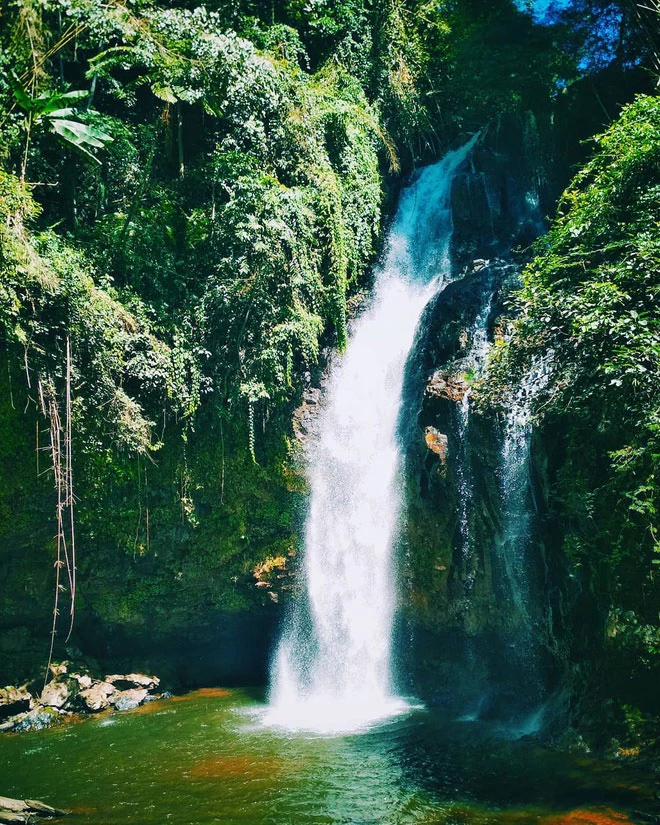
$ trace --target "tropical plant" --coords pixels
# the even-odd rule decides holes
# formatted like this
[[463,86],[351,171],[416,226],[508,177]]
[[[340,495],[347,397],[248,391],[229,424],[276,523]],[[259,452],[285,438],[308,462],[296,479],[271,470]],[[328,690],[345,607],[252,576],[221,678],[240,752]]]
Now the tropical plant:
[[42,124],[64,145],[96,163],[102,163],[93,150],[100,149],[113,140],[112,136],[92,125],[84,122],[75,117],[77,111],[71,106],[88,97],[88,92],[84,90],[61,92],[43,92],[35,97],[30,96],[23,87],[18,78],[14,78],[13,91],[16,102],[27,115],[26,142],[21,175],[25,179],[28,147],[32,129]]

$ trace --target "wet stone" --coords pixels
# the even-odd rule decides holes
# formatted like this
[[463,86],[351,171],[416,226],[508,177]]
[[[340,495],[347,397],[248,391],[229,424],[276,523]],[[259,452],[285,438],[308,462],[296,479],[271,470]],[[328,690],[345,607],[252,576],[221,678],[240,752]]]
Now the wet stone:
[[62,714],[57,710],[53,708],[44,708],[38,707],[11,720],[7,720],[12,722],[11,730],[15,732],[38,731],[47,729],[60,720]]
[[134,709],[144,702],[147,696],[148,692],[146,688],[136,688],[122,691],[117,695],[113,702],[116,710],[122,711]]
[[63,708],[68,706],[77,693],[78,689],[77,683],[73,680],[68,679],[64,680],[54,679],[44,687],[38,702],[45,707],[59,708]]
[[25,686],[17,687],[10,686],[0,689],[0,722],[1,722],[12,716],[28,711],[31,705],[32,697]]
[[129,686],[145,688],[152,690],[160,684],[160,680],[158,677],[139,673],[130,673],[125,675],[119,674],[113,674],[105,677],[105,682],[114,684],[121,683],[125,683],[127,687]]
[[117,692],[115,686],[106,682],[95,682],[88,688],[80,691],[79,696],[87,710],[94,712],[102,710],[110,706],[111,702],[111,697]]
[[448,446],[448,436],[438,431],[435,427],[429,426],[425,428],[424,434],[426,443],[429,450],[438,455],[442,464],[446,462]]

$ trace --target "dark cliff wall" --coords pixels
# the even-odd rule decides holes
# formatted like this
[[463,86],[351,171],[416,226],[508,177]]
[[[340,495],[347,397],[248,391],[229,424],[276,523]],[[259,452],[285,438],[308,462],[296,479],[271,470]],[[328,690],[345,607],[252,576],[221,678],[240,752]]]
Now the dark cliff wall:
[[[429,699],[461,711],[495,715],[532,709],[537,688],[515,691],[515,683],[529,677],[529,658],[539,656],[542,645],[520,645],[530,619],[513,609],[502,549],[506,528],[500,480],[502,441],[501,423],[493,412],[478,413],[475,408],[479,379],[489,342],[495,339],[505,300],[517,284],[526,247],[544,230],[542,204],[551,201],[549,131],[540,129],[533,114],[503,118],[484,133],[465,170],[455,180],[452,193],[453,233],[453,280],[428,307],[409,366],[404,411],[408,489],[403,543],[406,560],[405,623],[412,641],[407,665],[413,688]],[[536,553],[527,561],[534,591],[540,590],[543,564]],[[541,618],[535,614],[531,620],[538,626]]]
[[485,131],[464,172],[456,178],[453,188],[453,280],[428,307],[409,365],[402,425],[407,447],[407,503],[402,546],[404,565],[404,604],[401,634],[410,688],[458,712],[518,721],[545,705],[547,720],[563,718],[574,700],[572,687],[581,680],[577,661],[598,646],[600,624],[597,607],[587,585],[572,573],[565,559],[552,494],[561,443],[553,432],[532,432],[528,449],[519,455],[515,479],[504,465],[506,414],[480,403],[481,373],[489,347],[497,346],[504,333],[503,319],[516,310],[508,303],[520,282],[521,269],[532,254],[531,242],[545,231],[545,219],[571,172],[568,158],[559,155],[555,118],[530,113],[502,118]]
[[[74,476],[75,489],[86,496],[78,502],[77,551],[78,582],[74,631],[69,642],[65,642],[69,604],[62,598],[55,649],[55,658],[87,657],[109,672],[123,668],[152,668],[172,687],[217,683],[264,683],[277,609],[267,587],[256,587],[255,566],[272,558],[280,565],[296,545],[304,497],[298,476],[283,462],[287,445],[273,443],[259,466],[233,447],[242,436],[225,430],[224,436],[206,422],[185,443],[175,440],[152,460],[117,462],[95,479]],[[0,473],[0,579],[0,684],[15,683],[33,676],[46,664],[53,610],[55,545],[55,497],[44,433],[40,432],[39,454],[35,450],[37,421],[26,401],[23,375],[11,375],[5,370],[0,378],[0,426],[4,456]],[[181,484],[189,488],[182,496]]]
[[[399,636],[409,688],[457,713],[501,720],[524,732],[534,728],[541,707],[544,729],[551,735],[566,731],[599,747],[620,733],[625,741],[634,740],[626,700],[650,707],[650,680],[632,676],[608,635],[608,606],[594,569],[565,557],[567,445],[571,423],[563,419],[532,428],[524,465],[525,484],[506,493],[511,480],[502,467],[506,426],[505,411],[488,407],[479,394],[484,380],[475,366],[475,349],[483,352],[485,339],[495,348],[506,333],[505,318],[516,314],[510,299],[520,282],[521,269],[532,256],[531,242],[544,231],[546,217],[589,148],[580,142],[604,125],[603,111],[613,118],[630,92],[603,77],[591,79],[559,101],[552,114],[504,117],[486,130],[465,172],[455,180],[452,206],[455,225],[453,255],[454,279],[429,307],[408,370],[403,431],[407,442],[407,505],[401,553],[403,564],[403,615]],[[523,513],[525,525],[511,530],[511,521]],[[516,578],[523,580],[523,607]]]

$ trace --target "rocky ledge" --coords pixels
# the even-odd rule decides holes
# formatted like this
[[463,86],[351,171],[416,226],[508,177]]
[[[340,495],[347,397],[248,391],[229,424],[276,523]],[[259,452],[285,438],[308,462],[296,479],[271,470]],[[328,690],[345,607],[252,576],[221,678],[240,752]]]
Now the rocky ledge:
[[0,823],[31,823],[35,822],[40,818],[45,818],[49,819],[58,818],[65,816],[67,812],[52,807],[44,803],[32,800],[21,800],[0,796]]
[[74,714],[98,712],[110,708],[120,711],[133,709],[144,703],[169,696],[158,691],[160,681],[157,677],[138,673],[106,675],[103,679],[98,679],[73,667],[67,662],[50,665],[51,678],[38,695],[30,691],[27,684],[19,687],[11,686],[0,688],[0,731],[13,731],[40,730]]

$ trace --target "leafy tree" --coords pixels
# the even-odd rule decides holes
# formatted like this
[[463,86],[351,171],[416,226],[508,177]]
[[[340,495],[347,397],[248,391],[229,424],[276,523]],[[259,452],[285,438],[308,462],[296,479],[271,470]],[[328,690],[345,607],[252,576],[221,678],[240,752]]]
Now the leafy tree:
[[573,52],[583,71],[594,71],[614,62],[625,68],[641,64],[653,69],[657,73],[660,69],[660,28],[658,24],[658,8],[656,0],[573,0],[568,4],[561,4],[559,8],[550,10],[549,21],[563,25],[565,47]]

